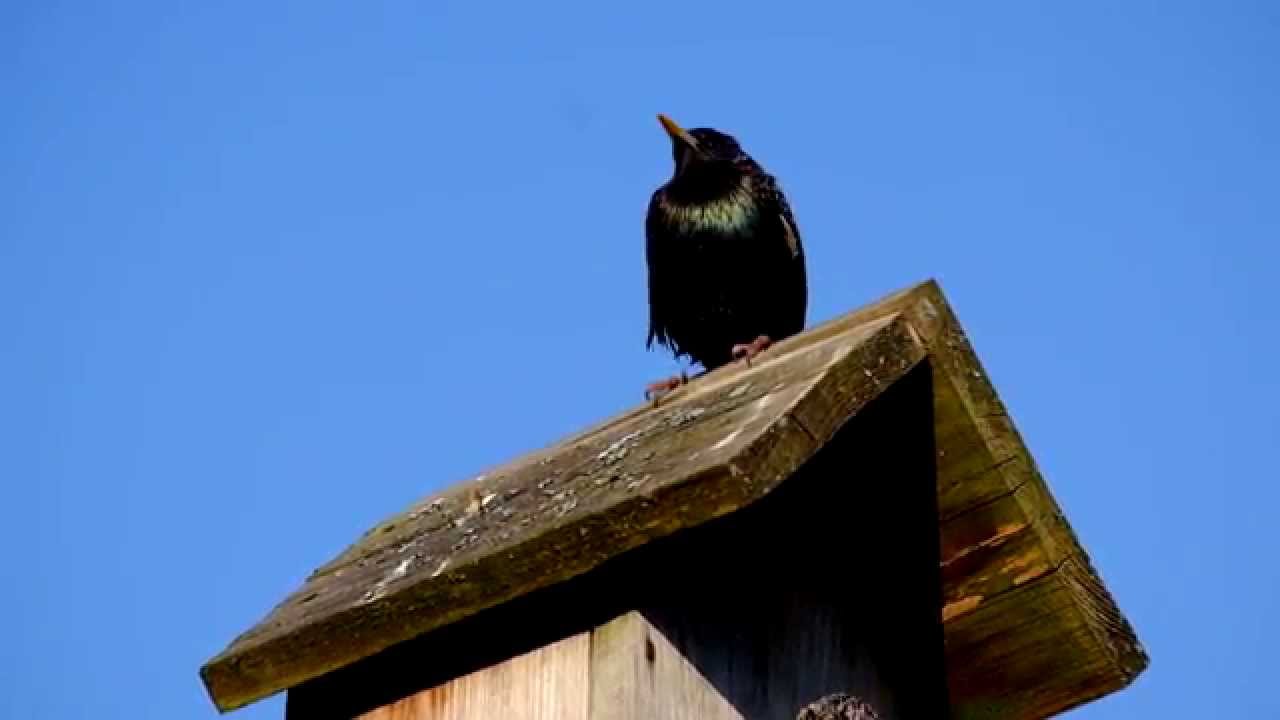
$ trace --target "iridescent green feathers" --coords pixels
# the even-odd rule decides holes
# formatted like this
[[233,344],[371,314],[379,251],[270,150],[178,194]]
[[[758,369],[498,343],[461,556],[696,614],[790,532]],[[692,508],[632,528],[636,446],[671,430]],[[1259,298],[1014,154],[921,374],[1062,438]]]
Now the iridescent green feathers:
[[764,336],[776,341],[802,330],[808,301],[803,247],[795,218],[776,180],[746,154],[732,137],[711,129],[685,131],[666,118],[661,118],[672,140],[675,171],[672,178],[652,195],[646,220],[646,244],[650,311],[649,346],[656,342],[710,369],[731,361],[733,346]]

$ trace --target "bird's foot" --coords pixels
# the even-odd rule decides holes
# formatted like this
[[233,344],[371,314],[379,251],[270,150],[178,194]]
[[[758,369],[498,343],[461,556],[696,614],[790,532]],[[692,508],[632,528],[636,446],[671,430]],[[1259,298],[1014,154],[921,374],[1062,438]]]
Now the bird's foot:
[[731,354],[735,360],[743,360],[749,366],[754,358],[772,345],[772,341],[767,335],[760,335],[750,343],[734,345],[731,350]]
[[675,376],[656,382],[650,384],[646,387],[645,394],[646,399],[656,404],[664,397],[670,393],[688,382],[688,376],[684,372],[679,375]]

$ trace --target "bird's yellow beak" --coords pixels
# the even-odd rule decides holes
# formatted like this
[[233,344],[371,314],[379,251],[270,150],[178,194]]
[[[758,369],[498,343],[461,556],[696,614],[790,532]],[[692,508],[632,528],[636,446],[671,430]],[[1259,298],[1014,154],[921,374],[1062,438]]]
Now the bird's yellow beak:
[[669,117],[664,114],[658,114],[658,119],[669,136],[674,140],[682,142],[694,150],[698,150],[698,144],[696,139]]

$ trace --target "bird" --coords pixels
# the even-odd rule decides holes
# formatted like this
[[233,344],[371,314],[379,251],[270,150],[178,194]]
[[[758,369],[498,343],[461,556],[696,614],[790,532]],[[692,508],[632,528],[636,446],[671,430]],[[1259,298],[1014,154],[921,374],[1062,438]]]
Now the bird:
[[[733,136],[707,126],[686,130],[663,113],[657,118],[669,137],[674,165],[672,177],[651,194],[645,222],[649,323],[646,349],[664,345],[678,359],[686,356],[709,372],[736,360],[749,362],[771,345],[804,329],[808,298],[805,253],[794,214],[777,180],[747,153]],[[688,381],[687,374],[650,384],[645,394],[656,399]]]

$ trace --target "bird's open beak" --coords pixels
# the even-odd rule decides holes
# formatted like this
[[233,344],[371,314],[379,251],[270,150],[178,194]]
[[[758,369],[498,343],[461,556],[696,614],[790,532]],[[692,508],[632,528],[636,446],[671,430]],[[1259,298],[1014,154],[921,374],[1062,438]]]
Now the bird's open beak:
[[674,141],[679,141],[696,151],[700,150],[696,139],[669,117],[664,114],[658,114],[658,119],[667,133]]

